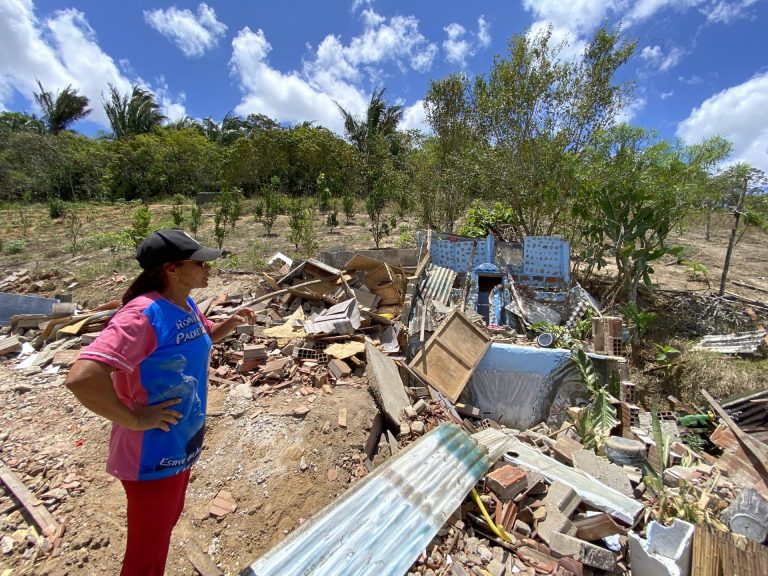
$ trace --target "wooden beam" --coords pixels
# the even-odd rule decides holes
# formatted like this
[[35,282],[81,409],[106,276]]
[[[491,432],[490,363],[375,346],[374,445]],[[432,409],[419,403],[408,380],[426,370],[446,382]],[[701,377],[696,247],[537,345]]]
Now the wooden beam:
[[0,463],[0,478],[6,485],[16,498],[24,507],[35,522],[39,527],[44,536],[51,537],[55,534],[58,527],[57,522],[44,506],[7,465]]
[[763,470],[764,476],[768,474],[768,446],[752,438],[741,429],[713,397],[705,390],[705,389],[701,389],[701,393],[724,422],[732,431],[743,445],[747,452],[754,456],[753,465],[755,460]]
[[187,557],[194,567],[197,572],[202,576],[221,576],[223,574],[210,558],[194,541],[190,540],[185,544],[185,548]]

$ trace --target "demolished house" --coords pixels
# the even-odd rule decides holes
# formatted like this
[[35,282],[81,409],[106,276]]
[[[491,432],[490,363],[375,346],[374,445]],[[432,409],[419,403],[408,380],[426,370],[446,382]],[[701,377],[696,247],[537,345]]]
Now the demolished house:
[[[199,303],[211,319],[248,305],[257,311],[257,324],[238,326],[236,333],[214,347],[210,381],[247,400],[289,394],[311,400],[357,378],[364,378],[380,412],[369,431],[360,461],[349,465],[349,489],[259,557],[250,562],[240,574],[464,575],[466,574],[768,574],[768,447],[763,443],[768,406],[762,393],[719,404],[707,395],[715,418],[681,405],[679,413],[653,413],[641,410],[635,385],[628,379],[621,320],[602,316],[598,302],[570,278],[569,242],[557,237],[526,237],[520,244],[421,232],[416,249],[349,252],[341,249],[296,262],[281,254],[272,259],[274,268],[251,295],[218,297]],[[70,314],[10,317],[9,333],[0,340],[0,347],[14,362],[27,362],[46,370],[65,369],[76,358],[77,348],[94,339],[118,303]],[[572,326],[592,315],[592,346],[584,346],[586,360],[553,345],[555,336],[546,326]],[[54,519],[28,495],[10,467],[2,468],[2,480],[35,515],[34,518],[48,539],[62,538]],[[619,382],[619,391],[599,396],[616,415],[610,427],[589,432],[583,423],[596,410],[597,392]],[[719,455],[694,451],[682,442],[681,427],[703,431],[719,450]],[[227,493],[220,493],[212,505],[210,515],[226,518],[236,507]],[[200,574],[222,573],[203,551],[188,557]],[[34,326],[35,347],[19,342],[19,325]],[[729,415],[735,406],[745,413],[745,430]],[[347,427],[349,414],[343,409],[333,415],[339,427]],[[292,417],[303,418],[311,408],[293,407]]]

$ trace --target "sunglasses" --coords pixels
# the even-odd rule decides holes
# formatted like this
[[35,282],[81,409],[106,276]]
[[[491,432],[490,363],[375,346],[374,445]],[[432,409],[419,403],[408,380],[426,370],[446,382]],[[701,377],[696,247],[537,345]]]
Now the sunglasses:
[[183,260],[178,263],[183,264],[189,263],[200,267],[202,268],[209,269],[212,267],[212,266],[210,262],[199,261],[195,260]]

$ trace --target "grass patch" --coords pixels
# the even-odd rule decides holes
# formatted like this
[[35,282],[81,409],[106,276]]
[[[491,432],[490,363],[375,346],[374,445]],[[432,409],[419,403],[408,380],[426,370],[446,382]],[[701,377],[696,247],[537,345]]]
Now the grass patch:
[[642,390],[641,402],[644,407],[649,407],[653,398],[657,398],[666,402],[667,396],[672,395],[686,403],[701,405],[707,405],[699,392],[704,387],[714,398],[726,398],[734,395],[768,388],[768,359],[733,357],[716,353],[684,351],[667,369],[633,373],[632,377]]

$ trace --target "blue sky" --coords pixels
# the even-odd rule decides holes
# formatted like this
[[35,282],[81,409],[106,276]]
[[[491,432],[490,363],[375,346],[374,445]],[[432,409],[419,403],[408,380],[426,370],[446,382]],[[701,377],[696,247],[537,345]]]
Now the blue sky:
[[74,128],[88,135],[109,129],[101,103],[109,82],[126,94],[136,82],[153,91],[168,117],[221,118],[230,111],[238,114],[261,113],[287,124],[310,120],[342,134],[341,119],[333,101],[357,113],[362,113],[374,87],[386,86],[385,98],[407,108],[402,127],[426,129],[422,100],[430,81],[461,70],[470,76],[489,73],[495,55],[506,55],[509,37],[553,25],[554,37],[570,42],[563,56],[578,53],[598,26],[621,24],[626,37],[638,40],[637,53],[620,74],[620,79],[636,81],[635,96],[622,115],[632,123],[657,130],[664,138],[682,137],[690,144],[719,133],[735,143],[734,160],[744,160],[768,172],[768,50],[766,46],[768,0],[508,0],[504,1],[424,0],[417,2],[378,0],[275,1],[271,0],[191,2],[76,0],[0,0],[0,109],[39,113],[32,97],[38,78],[46,89],[55,92],[70,84],[91,99],[93,114]]

